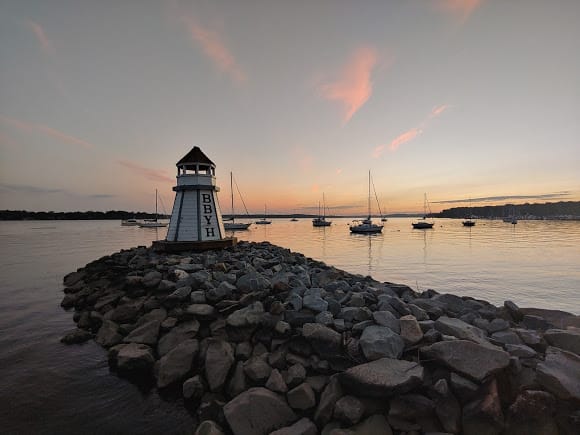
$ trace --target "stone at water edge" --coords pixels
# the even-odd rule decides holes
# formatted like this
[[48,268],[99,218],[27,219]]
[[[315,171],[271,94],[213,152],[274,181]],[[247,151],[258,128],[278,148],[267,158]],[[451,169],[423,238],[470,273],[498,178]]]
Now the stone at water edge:
[[498,348],[494,348],[483,346],[467,340],[456,340],[439,342],[421,349],[421,353],[429,358],[432,358],[455,371],[481,383],[486,377],[506,368],[509,364],[510,357],[508,353]]
[[101,326],[96,336],[95,341],[103,347],[108,348],[116,345],[120,343],[123,339],[123,337],[118,331],[119,328],[117,324],[109,320],[105,320]]
[[160,324],[161,322],[157,320],[153,320],[144,324],[137,328],[132,331],[123,340],[123,342],[128,343],[136,343],[145,344],[150,346],[154,346],[157,342],[159,333]]
[[417,320],[413,315],[407,315],[400,318],[400,334],[406,344],[412,345],[417,343],[423,339],[423,333]]
[[157,347],[157,352],[160,357],[164,355],[180,343],[188,339],[195,338],[196,335],[200,327],[200,323],[196,320],[191,320],[179,324],[172,329],[166,334],[160,338]]
[[403,339],[397,334],[387,327],[375,326],[370,326],[365,328],[360,339],[360,346],[365,356],[369,360],[375,360],[386,357],[389,358],[400,358],[403,352],[405,345]]
[[353,367],[338,375],[338,379],[344,388],[356,395],[367,397],[385,398],[410,391],[422,383],[424,375],[423,369],[419,364],[412,362],[387,358],[383,358]]
[[83,343],[87,341],[92,338],[92,334],[88,331],[81,329],[77,328],[66,335],[62,337],[60,341],[65,344],[78,344]]
[[121,374],[129,376],[138,375],[149,375],[153,368],[155,361],[152,349],[146,345],[134,343],[121,345],[116,356],[116,365],[117,371]]
[[157,388],[163,388],[182,379],[189,373],[192,368],[193,362],[199,351],[199,345],[196,339],[190,339],[181,343],[159,360],[159,367],[157,381]]
[[546,389],[552,393],[557,397],[564,400],[574,400],[580,403],[580,357],[571,352],[564,351],[554,347],[549,347],[546,352],[546,356],[544,361],[538,364],[536,373],[538,382]]
[[553,329],[549,329],[544,333],[544,338],[549,344],[553,346],[576,354],[580,356],[580,330],[576,330],[572,329],[568,330]]
[[223,409],[224,415],[234,435],[266,435],[275,430],[286,426],[296,421],[297,417],[285,400],[276,394],[262,387],[252,388],[240,394],[225,405]]

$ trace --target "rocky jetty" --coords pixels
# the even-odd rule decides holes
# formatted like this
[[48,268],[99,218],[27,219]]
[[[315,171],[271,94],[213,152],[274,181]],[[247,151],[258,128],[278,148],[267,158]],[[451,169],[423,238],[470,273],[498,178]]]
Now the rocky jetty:
[[80,343],[93,339],[107,350],[111,370],[136,382],[146,381],[165,391],[179,392],[200,423],[191,430],[195,434],[275,435],[418,434],[579,434],[580,430],[580,326],[578,316],[560,312],[543,318],[539,309],[529,313],[507,300],[501,308],[484,301],[429,290],[419,294],[406,286],[354,275],[269,243],[239,243],[236,247],[203,253],[163,254],[141,246],[104,257],[66,276],[62,307],[73,310],[77,328],[61,339],[66,343]]

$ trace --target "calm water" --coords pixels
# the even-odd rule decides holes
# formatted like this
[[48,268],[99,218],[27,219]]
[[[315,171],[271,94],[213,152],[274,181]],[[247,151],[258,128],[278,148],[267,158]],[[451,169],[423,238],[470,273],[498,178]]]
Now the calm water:
[[[0,423],[3,433],[189,433],[194,422],[187,412],[153,393],[142,393],[134,386],[109,373],[105,352],[92,342],[77,346],[65,346],[59,343],[60,337],[73,326],[72,313],[60,309],[63,276],[93,260],[121,249],[149,243],[165,236],[165,229],[144,229],[120,226],[118,221],[72,221],[68,222],[0,222],[0,368]],[[331,228],[313,228],[309,220],[275,219],[272,225],[252,226],[250,231],[237,233],[239,239],[257,241],[267,240],[354,273],[372,275],[375,279],[404,283],[420,291],[428,288],[486,299],[498,305],[510,298],[520,305],[557,309],[580,313],[580,222],[522,221],[515,226],[497,221],[480,221],[471,229],[462,227],[460,221],[439,220],[434,230],[412,230],[410,219],[389,219],[381,236],[350,235],[346,219],[335,219]]]

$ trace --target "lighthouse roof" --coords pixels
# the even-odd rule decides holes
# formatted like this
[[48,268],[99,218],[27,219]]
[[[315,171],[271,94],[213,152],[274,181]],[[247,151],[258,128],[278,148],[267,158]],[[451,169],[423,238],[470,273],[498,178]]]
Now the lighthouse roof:
[[203,153],[199,147],[196,146],[190,150],[182,159],[177,162],[176,166],[194,164],[199,163],[211,165],[215,167],[215,164]]

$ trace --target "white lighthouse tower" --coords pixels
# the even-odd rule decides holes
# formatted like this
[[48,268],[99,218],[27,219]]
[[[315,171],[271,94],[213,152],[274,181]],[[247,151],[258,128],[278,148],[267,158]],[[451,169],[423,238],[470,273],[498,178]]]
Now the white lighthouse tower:
[[180,160],[177,163],[177,184],[173,189],[176,193],[166,240],[154,243],[155,248],[168,251],[201,250],[231,246],[236,243],[236,238],[226,238],[217,196],[219,189],[216,185],[215,172],[216,165],[196,146]]

